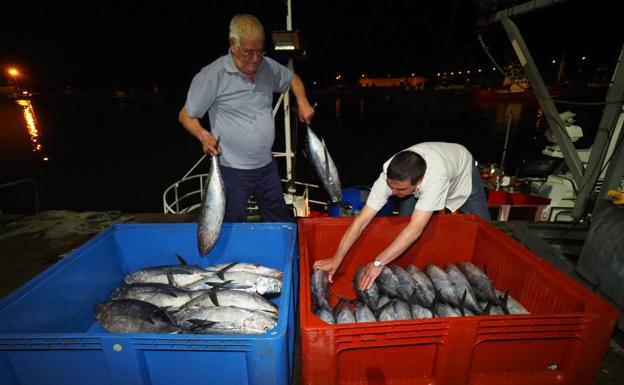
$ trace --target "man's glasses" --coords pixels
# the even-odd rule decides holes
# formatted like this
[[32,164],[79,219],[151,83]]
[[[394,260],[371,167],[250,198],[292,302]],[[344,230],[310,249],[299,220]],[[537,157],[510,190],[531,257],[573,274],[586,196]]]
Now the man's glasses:
[[262,50],[245,49],[238,47],[238,50],[241,55],[245,58],[249,58],[257,56],[262,57],[265,55],[266,51]]

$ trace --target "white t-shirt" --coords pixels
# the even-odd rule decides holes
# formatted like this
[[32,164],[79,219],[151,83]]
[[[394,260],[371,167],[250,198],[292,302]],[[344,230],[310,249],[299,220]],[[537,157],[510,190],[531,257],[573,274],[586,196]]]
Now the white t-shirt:
[[[439,142],[427,142],[417,144],[405,150],[412,151],[423,157],[427,166],[422,182],[414,192],[414,196],[418,199],[415,208],[424,211],[434,211],[446,208],[452,211],[456,211],[466,202],[472,191],[472,172],[473,162],[472,157],[468,150],[460,144]],[[384,163],[382,172],[373,185],[366,204],[377,211],[381,209],[393,193],[387,182],[387,168],[392,158]]]

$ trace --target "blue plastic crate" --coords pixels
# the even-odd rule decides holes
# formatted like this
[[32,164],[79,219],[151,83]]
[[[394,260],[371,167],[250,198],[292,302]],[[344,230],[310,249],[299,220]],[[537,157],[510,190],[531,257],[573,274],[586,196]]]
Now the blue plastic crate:
[[[224,224],[220,239],[207,257],[199,257],[196,244],[196,224],[134,224],[116,225],[103,232],[33,279],[0,302],[0,383],[4,385],[95,385],[256,384],[288,384],[291,379],[294,345],[294,308],[297,288],[294,284],[293,271],[296,249],[296,225],[290,223]],[[105,332],[93,317],[93,305],[108,299],[111,289],[123,283],[123,275],[143,267],[178,263],[174,253],[182,255],[191,264],[207,265],[235,261],[258,263],[284,271],[282,294],[272,299],[279,307],[278,325],[264,335],[217,335],[119,334]]]
[[[353,210],[354,214],[358,214],[362,209],[366,203],[371,189],[365,188],[347,188],[341,190],[342,198],[343,202],[349,203]],[[392,215],[394,203],[394,200],[390,200],[378,211],[377,216],[387,216]],[[335,204],[330,206],[328,212],[329,216],[334,217],[341,217],[341,207]]]

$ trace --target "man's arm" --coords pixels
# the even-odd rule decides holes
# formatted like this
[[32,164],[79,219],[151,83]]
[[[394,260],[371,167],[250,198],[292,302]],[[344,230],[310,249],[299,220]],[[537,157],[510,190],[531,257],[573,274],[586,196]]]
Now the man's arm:
[[298,107],[299,120],[309,125],[314,114],[314,110],[311,105],[310,105],[305,92],[305,88],[303,82],[299,76],[295,73],[292,80],[291,85],[291,91],[295,96],[297,101]]
[[187,131],[201,142],[203,152],[213,155],[218,155],[220,152],[217,146],[217,142],[213,135],[204,128],[199,121],[199,119],[189,116],[185,108],[182,108],[179,114],[179,120],[182,125]]
[[[388,247],[381,252],[375,259],[386,265],[398,257],[411,245],[419,238],[430,219],[433,213],[430,211],[424,211],[415,209],[408,224],[399,234]],[[359,288],[363,290],[372,287],[373,283],[380,273],[383,267],[380,268],[373,266],[372,262],[367,265],[366,270]]]
[[347,253],[355,242],[359,239],[360,235],[377,213],[377,210],[372,209],[372,208],[366,204],[345,232],[333,257],[328,259],[316,260],[312,268],[316,269],[326,271],[330,282],[333,282],[333,276],[336,271],[342,262]]

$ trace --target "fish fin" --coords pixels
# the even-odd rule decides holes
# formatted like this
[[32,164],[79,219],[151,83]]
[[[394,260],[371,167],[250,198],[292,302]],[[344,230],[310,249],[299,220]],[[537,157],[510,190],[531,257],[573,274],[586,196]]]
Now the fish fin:
[[238,262],[234,262],[226,266],[215,274],[221,279],[225,281],[224,274],[226,272],[233,267],[238,264]]
[[465,308],[465,302],[467,294],[467,289],[465,289],[461,298],[459,302],[459,309],[462,316],[464,317],[466,316],[464,308]]
[[507,305],[509,296],[509,291],[507,288],[504,295],[498,297],[499,303],[499,305],[502,309],[505,315],[506,314],[510,314],[509,310]]
[[180,262],[181,265],[188,265],[188,264],[184,258],[179,254],[177,253],[173,253],[175,254],[177,258]]
[[432,318],[434,318],[437,316],[436,311],[436,307],[440,299],[441,293],[441,289],[439,289],[435,291],[435,293],[434,298],[432,302],[431,309],[430,309],[432,313]]
[[229,286],[228,285],[233,282],[230,280],[226,280],[228,281],[218,282],[205,282],[203,283],[211,287],[211,288],[207,290],[215,290],[220,289],[226,287],[231,287]]
[[173,275],[171,271],[167,271],[166,275],[167,277],[168,284],[172,286],[176,286],[175,283],[175,281]]
[[215,306],[220,306],[218,300],[216,292],[212,292],[208,293],[208,296],[211,300]]
[[482,309],[481,315],[489,315],[492,304],[491,300],[488,300],[487,304],[486,305],[483,310]]
[[374,313],[376,319],[379,319],[379,316],[383,310],[389,306],[393,306],[394,304],[394,300],[391,300],[389,301],[381,307],[377,309]]
[[197,327],[208,327],[212,326],[217,323],[213,321],[208,321],[200,319],[188,319],[186,321],[196,326]]
[[175,267],[167,270],[169,274],[170,273],[181,274],[192,275],[193,273],[183,269],[175,268]]
[[344,306],[344,300],[342,297],[338,296],[339,299],[338,302],[334,308],[332,312],[332,314],[335,320],[337,317],[337,316]]

